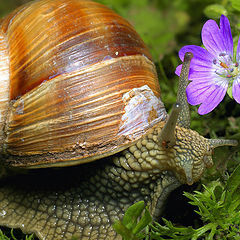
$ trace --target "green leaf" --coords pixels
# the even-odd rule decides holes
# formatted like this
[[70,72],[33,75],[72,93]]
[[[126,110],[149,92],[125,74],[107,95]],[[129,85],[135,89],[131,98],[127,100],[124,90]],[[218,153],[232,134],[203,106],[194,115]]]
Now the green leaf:
[[133,235],[132,231],[124,226],[122,222],[120,221],[116,221],[113,225],[113,227],[117,233],[121,235],[124,239],[129,240],[139,240],[139,238],[137,238],[137,237]]
[[220,201],[221,197],[223,193],[223,188],[220,186],[216,186],[216,188],[214,190],[214,194],[216,198],[217,201]]
[[237,189],[240,187],[240,165],[238,165],[238,166],[230,176],[227,182],[226,189],[226,200],[229,200],[229,203],[232,199],[233,201],[233,196],[234,196],[234,199],[238,198],[239,199],[240,199],[240,195],[238,193],[237,195],[233,195]]
[[213,228],[216,229],[215,223],[210,223],[208,224],[207,224],[200,228],[196,230],[196,234],[194,234],[194,238],[192,239],[198,239],[198,237],[202,236],[207,232]]
[[[164,221],[165,225],[162,225],[156,222],[154,222],[151,226],[152,231],[151,232],[151,239],[164,240],[169,238],[167,238],[165,237],[169,237],[171,238],[169,239],[184,240],[192,240],[192,238],[197,232],[191,227],[176,227],[169,221],[163,218],[161,219]],[[162,235],[163,237],[163,238],[161,237]]]
[[10,238],[9,238],[3,234],[3,233],[0,229],[0,240],[10,240]]
[[14,235],[13,233],[13,229],[11,229],[11,236],[13,240],[17,240]]
[[221,15],[225,15],[226,17],[227,13],[227,10],[221,5],[217,4],[213,4],[208,6],[204,9],[204,13],[208,18],[212,18],[216,19],[220,18]]
[[240,1],[238,0],[231,0],[232,4],[232,7],[237,10],[240,11]]
[[144,213],[142,217],[139,221],[136,226],[133,230],[133,233],[136,234],[141,232],[148,224],[152,222],[152,218],[147,208],[146,208]]
[[229,97],[233,99],[232,92],[232,86],[230,86],[229,88],[228,86],[227,93],[229,96]]
[[125,213],[124,217],[122,222],[125,227],[132,230],[133,229],[136,227],[138,218],[140,217],[145,207],[144,201],[140,201],[136,203],[129,207]]
[[144,201],[139,201],[128,208],[123,218],[122,222],[120,221],[116,221],[113,226],[116,232],[120,234],[124,239],[129,240],[139,240],[145,238],[145,234],[140,232],[148,225],[148,224],[152,222],[152,218],[147,208],[145,208],[145,204]]

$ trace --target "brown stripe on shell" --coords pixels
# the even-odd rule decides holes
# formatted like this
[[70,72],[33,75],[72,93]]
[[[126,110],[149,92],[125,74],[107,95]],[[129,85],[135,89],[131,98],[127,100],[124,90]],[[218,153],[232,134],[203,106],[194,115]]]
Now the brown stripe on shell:
[[109,9],[99,4],[93,2],[77,0],[62,0],[54,1],[50,0],[48,1],[38,1],[21,9],[15,16],[11,16],[5,19],[2,27],[9,41],[10,56],[11,62],[10,68],[11,74],[11,84],[10,95],[11,99],[16,99],[39,85],[44,81],[48,81],[62,74],[75,71],[89,65],[112,58],[117,58],[122,56],[139,55],[144,55],[151,58],[144,44],[135,31],[126,21]]
[[[9,115],[7,137],[5,145],[7,154],[24,156],[14,159],[14,165],[26,165],[24,155],[42,154],[46,157],[37,156],[32,163],[28,161],[27,165],[44,164],[47,158],[52,163],[65,161],[62,152],[66,152],[65,159],[69,159],[70,154],[76,159],[83,159],[82,162],[85,162],[84,158],[90,158],[90,160],[101,157],[100,154],[109,154],[125,147],[134,139],[130,139],[125,136],[119,136],[118,132],[125,106],[122,99],[123,94],[134,88],[140,87],[144,85],[148,85],[158,97],[159,95],[159,87],[157,81],[154,65],[144,56],[130,56],[113,59],[93,65],[79,71],[59,76],[41,85],[23,96],[12,104]],[[49,153],[57,153],[57,155],[49,155]],[[62,159],[55,157],[60,154]],[[12,156],[7,160],[11,162]],[[35,162],[37,158],[40,162]]]

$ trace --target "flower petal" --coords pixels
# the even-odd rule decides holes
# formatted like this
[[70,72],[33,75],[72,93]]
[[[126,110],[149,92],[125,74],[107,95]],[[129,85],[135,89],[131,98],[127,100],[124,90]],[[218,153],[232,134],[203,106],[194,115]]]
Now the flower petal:
[[[195,82],[195,81],[200,83],[201,82],[210,82],[212,84],[214,77],[213,78],[214,70],[215,69],[209,68],[205,68],[201,70],[203,71],[198,71],[198,68],[196,67],[192,68],[190,68],[189,76],[189,80]],[[180,76],[182,65],[182,64],[178,66],[175,71],[176,75]]]
[[182,67],[182,64],[180,65],[176,68],[175,73],[176,75],[180,76],[181,71]]
[[224,42],[226,52],[232,56],[233,56],[233,40],[231,32],[230,24],[228,18],[226,16],[222,15],[220,19],[220,33],[221,33],[223,38],[222,39]]
[[[229,33],[229,32],[226,27],[227,24],[224,18],[222,21],[223,31],[222,29],[220,30],[217,24],[214,20],[208,20],[204,25],[202,29],[202,41],[207,50],[213,55],[218,57],[219,53],[227,52],[228,51],[229,45],[227,49],[226,47],[225,38]],[[232,50],[233,51],[231,48],[231,52],[229,52],[227,53],[232,54]]]
[[212,55],[205,49],[199,46],[193,45],[187,45],[183,47],[182,47],[179,52],[179,56],[182,61],[184,60],[184,56],[186,52],[192,52],[193,56],[193,60],[192,58],[191,62],[195,61],[206,62],[206,65],[208,62],[212,62],[214,55]]
[[218,104],[222,101],[226,93],[228,84],[226,81],[224,87],[222,84],[221,86],[215,85],[215,89],[205,100],[200,106],[198,110],[198,112],[201,116],[202,115],[206,114],[210,112],[215,108],[216,108]]
[[194,69],[192,69],[191,76],[190,74],[189,80],[194,81],[206,81],[206,79],[213,79],[213,73],[212,75],[213,70],[212,69],[208,69],[205,71],[198,71],[198,69],[196,68]]
[[212,80],[208,80],[204,82],[202,82],[194,81],[189,84],[186,89],[187,97],[189,104],[194,105],[198,105],[204,102],[209,95],[215,90],[215,86],[213,85]]
[[239,64],[240,58],[240,38],[239,36],[238,42],[236,54],[236,60]]
[[232,91],[233,97],[237,102],[238,103],[240,104],[240,77],[238,78],[233,82]]
[[[185,53],[188,52],[192,52],[193,54],[193,59],[191,60],[189,78],[191,80],[195,78],[194,74],[196,77],[199,72],[211,72],[212,70],[211,65],[212,67],[212,63],[214,56],[207,52],[207,50],[198,46],[192,45],[188,45],[179,50],[179,56],[182,61],[183,61]],[[179,76],[181,71],[182,65],[179,65],[176,69],[175,73]]]

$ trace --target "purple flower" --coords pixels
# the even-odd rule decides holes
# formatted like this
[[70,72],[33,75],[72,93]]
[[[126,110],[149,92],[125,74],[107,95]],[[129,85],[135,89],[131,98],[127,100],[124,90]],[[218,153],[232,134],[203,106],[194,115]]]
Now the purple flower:
[[[193,58],[190,65],[189,80],[191,81],[186,90],[188,102],[192,105],[197,105],[201,104],[197,112],[202,115],[210,112],[221,102],[227,92],[228,88],[232,88],[232,96],[239,104],[240,102],[240,37],[239,39],[237,48],[236,57],[233,56],[233,41],[229,21],[227,17],[222,15],[220,19],[220,30],[215,20],[208,20],[204,25],[202,29],[202,41],[206,49],[193,45],[184,46],[179,52],[179,56],[182,61],[186,52],[192,52],[194,57]],[[176,73],[179,77],[182,65],[179,65],[176,69]]]

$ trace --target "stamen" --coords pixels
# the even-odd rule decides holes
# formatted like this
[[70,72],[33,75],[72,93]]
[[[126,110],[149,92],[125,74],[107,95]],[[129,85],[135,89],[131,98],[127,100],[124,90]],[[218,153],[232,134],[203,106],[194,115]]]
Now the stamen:
[[220,65],[225,68],[228,68],[227,64],[226,64],[222,62],[221,61]]
[[229,54],[222,52],[223,53],[219,53],[218,57],[212,60],[214,67],[215,73],[219,76],[228,79],[229,82],[234,80],[236,76],[238,76],[240,73],[239,63],[233,61],[233,57]]

